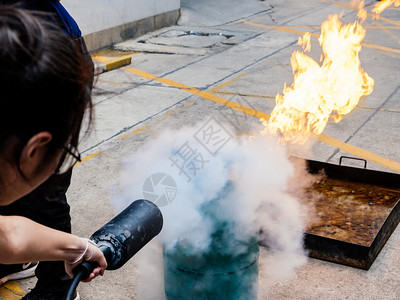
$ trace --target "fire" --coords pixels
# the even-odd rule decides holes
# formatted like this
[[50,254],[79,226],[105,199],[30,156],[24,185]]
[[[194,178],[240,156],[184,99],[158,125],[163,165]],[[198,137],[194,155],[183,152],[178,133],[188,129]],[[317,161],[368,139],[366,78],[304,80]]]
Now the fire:
[[367,16],[368,15],[366,10],[365,9],[365,4],[364,0],[352,0],[351,4],[354,6],[358,6],[358,12],[357,16],[363,23],[366,20]]
[[292,53],[291,61],[294,77],[294,83],[290,86],[284,86],[283,95],[279,94],[275,98],[276,104],[268,123],[263,121],[271,133],[281,132],[284,140],[296,143],[304,143],[311,133],[320,134],[326,126],[330,117],[336,122],[340,121],[343,116],[351,112],[357,104],[362,96],[371,94],[375,82],[361,67],[359,56],[361,48],[361,43],[367,33],[358,21],[344,26],[337,15],[332,15],[322,23],[319,41],[323,51],[321,59],[322,65],[303,53],[310,50],[310,34],[306,33],[299,41],[304,48],[304,52],[297,51]]
[[[321,26],[321,34],[319,38],[319,43],[322,48],[321,65],[304,53],[311,50],[311,34],[307,33],[300,37],[298,42],[303,48],[304,52],[294,51],[291,58],[291,64],[293,71],[294,80],[291,86],[284,85],[283,95],[278,93],[275,99],[276,105],[268,122],[262,119],[267,131],[274,134],[280,132],[284,141],[303,144],[311,134],[321,134],[326,126],[330,118],[337,122],[354,109],[362,96],[368,95],[373,91],[374,81],[361,67],[359,56],[362,41],[366,34],[365,30],[358,21],[346,25],[342,24],[338,15],[331,15]],[[373,6],[372,12],[378,17],[380,13],[391,5],[400,6],[400,0],[383,0]],[[353,0],[352,4],[358,7],[358,17],[362,22],[367,18],[368,14],[365,9],[364,0]]]
[[380,2],[374,5],[376,6],[371,11],[375,13],[378,14],[379,14],[384,10],[393,4],[394,4],[395,8],[396,7],[400,6],[400,0],[384,0]]
[[[381,0],[379,3],[375,4],[373,9],[371,11],[377,15],[373,16],[374,18],[378,18],[380,13],[381,13],[387,8],[393,4],[396,7],[400,6],[400,0]],[[358,12],[357,17],[361,19],[361,21],[365,21],[365,18],[366,20],[368,14],[366,10],[365,9],[365,4],[364,0],[352,0],[351,4],[354,6],[358,6]]]

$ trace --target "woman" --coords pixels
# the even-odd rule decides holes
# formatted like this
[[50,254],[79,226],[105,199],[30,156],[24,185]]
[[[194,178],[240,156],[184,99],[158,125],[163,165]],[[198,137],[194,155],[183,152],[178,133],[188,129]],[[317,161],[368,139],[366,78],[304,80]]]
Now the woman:
[[[41,185],[33,191],[15,202],[11,205],[0,207],[0,215],[17,215],[26,217],[38,223],[64,232],[71,233],[71,224],[70,207],[67,201],[66,193],[70,183],[72,173],[72,169],[62,174],[54,174]],[[24,297],[24,300],[32,300],[43,299],[50,300],[63,298],[72,280],[65,272],[63,261],[42,261],[39,265],[35,262],[24,264],[4,265],[0,264],[0,284],[9,280],[21,279],[30,277],[36,275],[37,279],[36,284],[32,290]],[[94,67],[90,55],[87,50],[78,25],[72,17],[58,0],[0,0],[0,4],[11,4],[27,10],[45,12],[45,19],[62,30],[61,34],[67,35],[74,43],[81,55],[87,69],[91,81],[93,81],[93,73]],[[74,145],[76,146],[78,141]]]
[[[62,173],[69,170],[79,157],[76,148],[72,146],[77,139],[85,110],[91,115],[90,77],[70,38],[64,34],[60,34],[60,29],[27,11],[8,6],[0,6],[0,83],[1,87],[0,106],[0,205],[7,205],[27,194],[37,187],[55,172]],[[88,282],[98,275],[102,276],[107,264],[101,251],[87,240],[43,226],[23,217],[13,216],[0,216],[0,264],[13,264],[34,261],[64,261],[67,273],[72,276],[72,269],[84,260],[95,261],[100,265],[89,275]]]

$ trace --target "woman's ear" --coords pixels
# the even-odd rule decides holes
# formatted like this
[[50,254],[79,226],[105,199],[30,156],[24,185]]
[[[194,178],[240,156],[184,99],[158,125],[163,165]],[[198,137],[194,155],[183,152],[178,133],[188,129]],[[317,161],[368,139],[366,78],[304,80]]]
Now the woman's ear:
[[20,156],[19,162],[19,166],[20,170],[24,176],[29,176],[35,173],[35,172],[40,165],[43,164],[44,158],[46,156],[49,144],[52,139],[52,133],[46,132],[40,132],[31,137],[25,146]]

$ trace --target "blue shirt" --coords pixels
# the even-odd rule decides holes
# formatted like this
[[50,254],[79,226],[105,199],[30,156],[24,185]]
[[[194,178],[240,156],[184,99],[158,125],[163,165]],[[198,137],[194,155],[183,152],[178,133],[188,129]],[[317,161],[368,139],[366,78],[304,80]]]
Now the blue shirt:
[[78,25],[72,17],[62,5],[59,1],[55,0],[53,1],[49,1],[53,8],[56,13],[57,13],[64,25],[64,29],[69,36],[74,39],[80,37],[81,37],[81,32]]

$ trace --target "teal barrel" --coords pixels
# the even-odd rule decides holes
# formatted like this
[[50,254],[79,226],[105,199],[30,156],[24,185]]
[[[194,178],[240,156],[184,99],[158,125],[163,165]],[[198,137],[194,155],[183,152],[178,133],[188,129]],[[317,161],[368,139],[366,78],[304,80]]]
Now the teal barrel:
[[163,254],[164,262],[164,272],[165,294],[167,300],[257,300],[258,286],[258,262],[259,252],[258,237],[257,233],[241,235],[239,239],[236,230],[247,231],[239,227],[244,226],[220,213],[227,201],[225,196],[229,193],[229,184],[222,193],[223,197],[219,197],[209,202],[201,208],[206,218],[213,221],[213,231],[210,244],[204,251],[200,251],[186,240],[181,239],[171,247],[164,246]]

